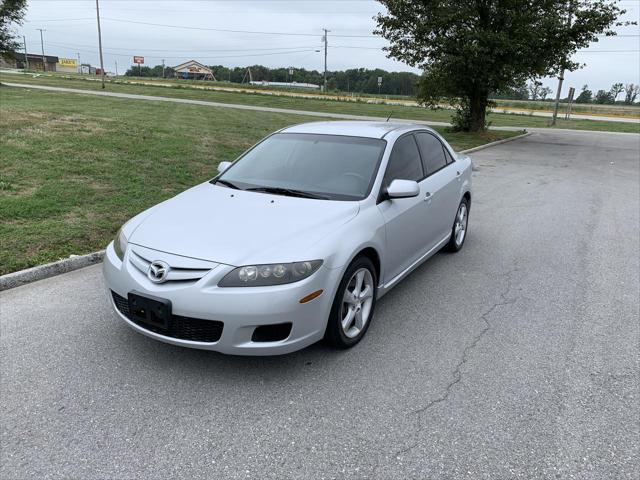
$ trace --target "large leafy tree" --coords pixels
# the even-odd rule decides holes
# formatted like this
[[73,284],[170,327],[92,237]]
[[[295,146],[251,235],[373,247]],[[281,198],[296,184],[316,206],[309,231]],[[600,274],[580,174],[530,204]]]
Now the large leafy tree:
[[477,131],[486,128],[486,116],[490,93],[514,87],[531,78],[556,75],[563,70],[575,70],[581,66],[570,58],[578,49],[586,47],[602,34],[615,35],[611,29],[622,12],[615,2],[598,0],[377,0],[387,8],[376,17],[378,27],[376,33],[389,40],[388,55],[424,71],[418,97],[424,104],[434,105],[446,98],[459,108],[453,125],[462,130]]
[[14,51],[18,48],[18,44],[16,40],[16,35],[12,28],[12,24],[21,24],[23,20],[27,4],[27,0],[2,0],[0,3],[0,56]]

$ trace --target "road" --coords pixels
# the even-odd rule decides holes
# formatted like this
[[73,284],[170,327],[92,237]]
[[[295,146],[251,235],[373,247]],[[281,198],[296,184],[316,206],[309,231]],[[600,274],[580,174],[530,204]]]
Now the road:
[[362,343],[349,351],[335,351],[320,344],[285,357],[241,358],[169,346],[136,334],[111,314],[104,298],[99,265],[0,293],[1,478],[93,478],[426,479],[636,479],[639,465],[639,348],[640,136],[545,132],[472,154],[477,167],[469,237],[461,253],[436,255],[380,301],[374,323]]
[[[181,98],[150,95],[131,94],[115,92],[69,88],[19,83],[2,82],[5,86],[68,93],[124,98],[135,100],[166,102],[197,105],[219,108],[228,108],[246,110],[309,116],[314,117],[348,120],[357,120],[380,121],[381,117],[304,110],[268,107],[254,105],[236,104]],[[394,122],[414,123],[432,126],[449,126],[451,123],[436,121],[424,121],[411,119],[393,118]],[[490,129],[512,131],[522,131],[523,127],[497,126]],[[526,128],[531,132],[545,132],[547,128],[534,128]],[[557,132],[572,132],[576,130],[553,129]],[[592,119],[607,120],[606,118],[595,117]],[[634,134],[624,133],[624,135],[636,135]],[[640,123],[639,121],[630,123]]]

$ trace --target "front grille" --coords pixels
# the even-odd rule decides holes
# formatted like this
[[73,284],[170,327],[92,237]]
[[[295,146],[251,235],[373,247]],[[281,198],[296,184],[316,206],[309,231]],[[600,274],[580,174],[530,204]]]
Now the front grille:
[[167,329],[154,326],[141,322],[130,314],[128,299],[123,297],[112,291],[112,295],[116,308],[131,321],[142,328],[161,335],[178,339],[210,343],[216,342],[221,338],[224,323],[219,321],[201,319],[176,315],[172,315]]

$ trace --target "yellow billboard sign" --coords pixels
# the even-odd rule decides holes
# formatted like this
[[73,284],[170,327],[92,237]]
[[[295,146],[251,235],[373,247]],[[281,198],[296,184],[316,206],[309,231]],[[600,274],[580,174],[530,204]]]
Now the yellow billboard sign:
[[59,58],[58,62],[60,66],[68,67],[72,67],[76,68],[77,66],[77,60],[75,59],[61,58]]

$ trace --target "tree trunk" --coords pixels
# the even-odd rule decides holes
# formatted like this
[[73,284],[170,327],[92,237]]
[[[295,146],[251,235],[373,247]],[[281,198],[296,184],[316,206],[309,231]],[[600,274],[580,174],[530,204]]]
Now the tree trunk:
[[488,103],[488,96],[479,92],[472,95],[469,99],[469,131],[473,132],[484,131],[486,128],[486,111]]

